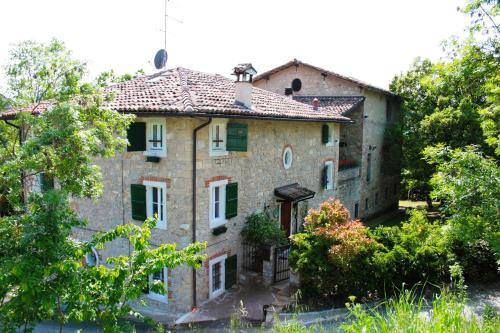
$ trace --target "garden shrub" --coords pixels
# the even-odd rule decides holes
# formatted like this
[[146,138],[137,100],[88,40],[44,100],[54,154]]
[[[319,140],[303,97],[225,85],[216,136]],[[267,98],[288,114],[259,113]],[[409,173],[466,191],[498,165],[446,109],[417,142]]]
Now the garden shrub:
[[279,222],[271,218],[265,213],[260,212],[258,213],[254,213],[248,216],[244,227],[241,233],[243,240],[249,243],[257,245],[278,245],[286,243],[286,237],[284,232],[281,228]]
[[483,239],[480,239],[474,242],[465,242],[458,240],[453,240],[451,246],[451,258],[459,264],[463,269],[466,281],[491,281],[498,278],[498,272],[495,254],[490,245],[489,242]]
[[340,294],[344,295],[364,293],[366,294],[372,285],[372,279],[369,279],[370,271],[370,258],[374,249],[378,246],[376,242],[368,237],[368,229],[359,221],[350,220],[348,210],[337,200],[330,199],[320,205],[319,209],[311,209],[305,220],[303,232],[292,236],[292,248],[289,259],[293,269],[300,273],[302,291],[307,295],[320,295],[327,298]]

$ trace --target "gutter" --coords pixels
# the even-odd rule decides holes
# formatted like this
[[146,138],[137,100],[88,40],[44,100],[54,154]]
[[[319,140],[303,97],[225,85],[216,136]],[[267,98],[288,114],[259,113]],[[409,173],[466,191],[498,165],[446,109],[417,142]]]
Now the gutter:
[[[197,132],[203,128],[209,125],[212,121],[212,117],[209,117],[208,120],[197,127],[193,131],[193,141],[192,164],[192,242],[195,243],[196,241],[196,208],[197,204],[196,199],[197,198],[196,191],[197,167],[196,169],[197,151]],[[197,298],[196,275],[196,270],[197,269],[193,268],[192,273],[192,280],[193,284],[192,295],[192,308],[195,309],[197,305]]]
[[115,110],[119,112],[134,114],[138,116],[145,117],[154,117],[163,116],[174,117],[178,116],[183,117],[197,117],[220,118],[250,119],[281,121],[317,122],[344,123],[351,124],[356,121],[346,119],[346,120],[326,118],[300,118],[298,117],[292,118],[268,116],[251,115],[229,114],[223,114],[195,112],[164,111],[150,111],[142,110],[144,111],[126,110]]

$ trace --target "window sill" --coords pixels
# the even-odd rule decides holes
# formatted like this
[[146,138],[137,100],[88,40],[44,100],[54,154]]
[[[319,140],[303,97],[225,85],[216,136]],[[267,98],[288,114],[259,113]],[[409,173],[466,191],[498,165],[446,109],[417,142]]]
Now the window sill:
[[210,151],[210,156],[213,157],[227,156],[228,155],[228,151]]
[[166,304],[168,304],[168,297],[167,295],[153,294],[147,294],[147,297],[150,299]]
[[145,151],[144,154],[144,156],[149,157],[158,157],[162,158],[166,157],[166,151]]
[[210,221],[210,229],[214,229],[222,226],[225,226],[227,222],[227,220],[217,220],[213,221]]

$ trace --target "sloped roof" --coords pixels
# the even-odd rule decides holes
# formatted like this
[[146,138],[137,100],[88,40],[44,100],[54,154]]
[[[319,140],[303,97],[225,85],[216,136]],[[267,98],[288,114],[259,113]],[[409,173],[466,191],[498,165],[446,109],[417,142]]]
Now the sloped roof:
[[312,106],[295,101],[287,97],[258,88],[252,87],[252,105],[251,109],[235,101],[235,82],[219,74],[209,74],[183,68],[177,68],[158,73],[154,75],[145,76],[111,86],[107,89],[116,92],[116,97],[108,104],[111,108],[119,111],[139,113],[144,112],[186,115],[196,114],[220,116],[238,116],[264,118],[349,122],[350,119],[339,114],[331,112],[325,109],[314,110]]
[[325,75],[329,75],[337,77],[347,81],[349,81],[369,90],[377,92],[388,95],[395,96],[393,93],[385,89],[375,86],[354,78],[347,76],[339,74],[335,72],[318,67],[301,61],[297,59],[293,59],[293,60],[258,75],[253,79],[256,81],[270,77],[271,75],[281,71],[292,66],[299,66],[301,65],[309,67],[318,71]]
[[355,108],[360,105],[364,102],[365,98],[364,96],[293,96],[294,100],[307,104],[312,105],[314,99],[318,100],[320,104],[320,107],[333,113],[336,113],[341,115],[345,115]]
[[[311,106],[269,91],[254,87],[252,89],[252,105],[251,109],[235,101],[235,82],[230,79],[218,74],[210,74],[183,68],[176,68],[149,75],[143,76],[109,86],[105,90],[115,95],[112,101],[106,103],[105,107],[128,113],[191,116],[239,117],[290,120],[342,122],[352,122],[349,118],[327,108],[320,108],[316,110]],[[13,116],[20,111],[30,111],[17,109],[9,112],[0,114],[0,119],[6,119]]]

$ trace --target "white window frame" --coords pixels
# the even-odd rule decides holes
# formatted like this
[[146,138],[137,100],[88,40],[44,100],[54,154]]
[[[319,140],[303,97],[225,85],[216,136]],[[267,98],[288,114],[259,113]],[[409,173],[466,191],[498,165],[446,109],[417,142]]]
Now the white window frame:
[[[225,289],[225,261],[227,258],[227,254],[225,254],[210,260],[209,263],[209,298],[211,299],[216,297],[224,293]],[[213,265],[217,264],[218,263],[222,264],[221,265],[221,272],[220,277],[221,281],[220,285],[220,289],[213,291],[213,282],[212,269]]]
[[153,187],[157,188],[161,188],[163,192],[163,199],[161,203],[163,210],[163,220],[158,220],[157,223],[156,228],[163,229],[167,229],[167,190],[166,183],[164,182],[144,181],[143,184],[146,188],[146,211],[148,217],[153,217]]
[[328,142],[327,141],[326,146],[334,146],[334,128],[333,124],[328,123],[327,125],[329,129],[329,133]]
[[162,268],[163,272],[163,279],[165,294],[159,294],[152,291],[151,290],[151,286],[153,282],[153,274],[149,274],[148,291],[148,298],[161,302],[166,303],[168,303],[168,271],[167,267],[163,267],[165,268]]
[[[282,161],[284,169],[286,170],[290,169],[293,163],[293,152],[292,148],[288,146],[283,151]],[[290,153],[290,158],[289,163],[286,163],[286,158],[285,158],[287,153]]]
[[[219,181],[211,182],[209,186],[209,191],[210,191],[209,195],[210,199],[209,204],[209,212],[210,228],[212,229],[219,226],[226,224],[227,220],[225,215],[226,193],[226,186],[228,183],[228,179]],[[219,216],[217,219],[215,216],[215,188],[219,187]]]
[[333,190],[334,186],[334,165],[333,161],[327,161],[325,162],[326,172],[327,183],[325,189],[326,190]]
[[[146,151],[143,153],[147,156],[166,157],[167,152],[166,141],[166,124],[165,119],[159,118],[146,119]],[[160,148],[154,148],[153,143],[148,140],[153,139],[153,129],[155,125],[161,125],[162,127],[161,135],[162,147]]]
[[[216,119],[212,121],[209,127],[209,141],[208,139],[209,147],[209,156],[223,156],[228,155],[228,151],[226,150],[227,138],[227,125],[228,119]],[[220,147],[216,149],[213,147],[213,143],[212,141],[217,129],[217,125],[219,128],[219,139],[223,141],[220,143]]]

